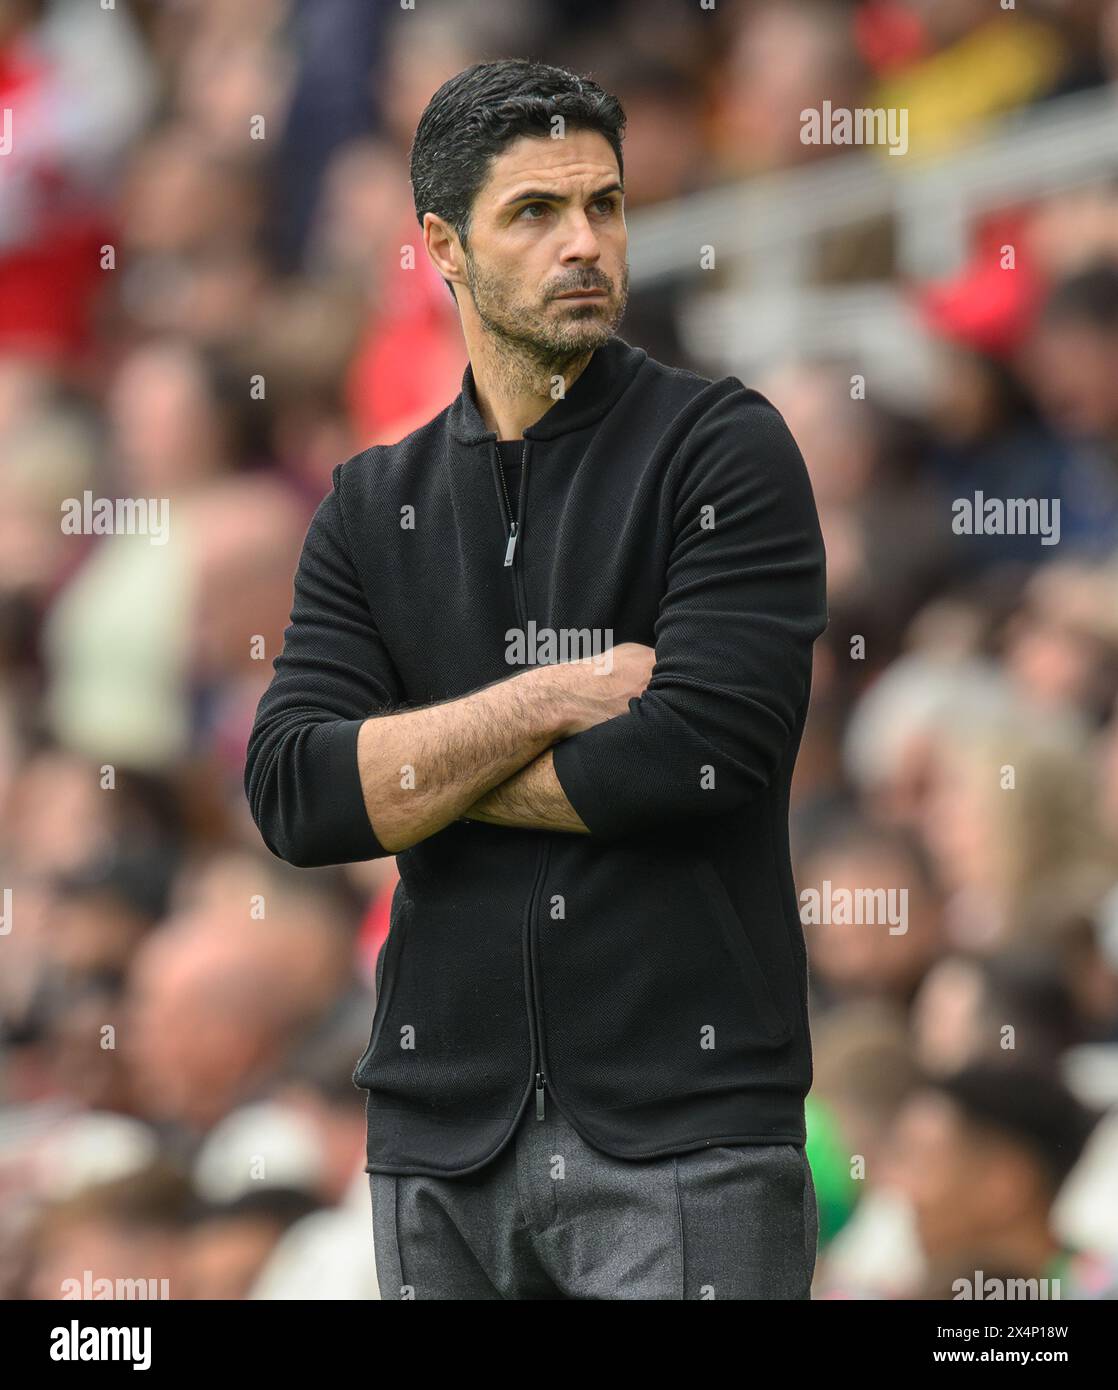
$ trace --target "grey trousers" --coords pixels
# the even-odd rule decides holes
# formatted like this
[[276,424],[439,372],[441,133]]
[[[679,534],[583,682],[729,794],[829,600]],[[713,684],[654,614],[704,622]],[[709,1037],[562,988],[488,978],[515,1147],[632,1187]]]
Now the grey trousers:
[[375,1261],[382,1299],[504,1300],[573,1298],[647,1300],[718,1299],[809,1300],[819,1238],[815,1186],[804,1147],[790,1143],[722,1146],[651,1160],[617,1160],[587,1145],[553,1104],[542,1122],[529,1106],[514,1137],[494,1160],[473,1174],[448,1178],[370,1173]]

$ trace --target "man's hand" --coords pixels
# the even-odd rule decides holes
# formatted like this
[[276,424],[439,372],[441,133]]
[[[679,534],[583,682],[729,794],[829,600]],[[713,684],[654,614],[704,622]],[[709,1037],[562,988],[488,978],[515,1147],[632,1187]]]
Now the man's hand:
[[[611,670],[606,670],[592,658],[562,664],[557,670],[568,695],[568,719],[563,732],[564,738],[627,711],[629,701],[645,691],[655,663],[655,649],[636,643],[625,643],[611,649]],[[496,825],[584,833],[590,833],[566,797],[554,771],[551,748],[485,794],[463,813],[462,818]]]
[[362,722],[357,739],[357,759],[365,808],[377,840],[394,855],[433,835],[457,818],[480,796],[516,772],[563,735],[576,716],[568,704],[565,682],[555,678],[553,666],[530,669],[456,699],[401,713],[373,716]]
[[[465,815],[488,792],[503,785],[558,741],[627,711],[628,701],[646,688],[655,658],[652,649],[633,642],[613,648],[609,670],[597,658],[532,668],[455,700],[411,711],[369,718],[361,727],[357,742],[358,763],[367,814],[380,843],[393,854],[407,849]],[[580,824],[549,768],[538,768],[520,785],[515,802],[505,798],[490,804],[490,815],[499,807],[503,816],[533,815],[538,826],[540,809],[573,830]],[[525,824],[518,817],[498,823]],[[531,798],[531,808],[523,805],[524,794]]]
[[650,681],[656,658],[654,648],[638,643],[623,643],[610,649],[611,669],[605,670],[599,658],[587,658],[562,664],[558,669],[566,675],[569,712],[569,722],[563,736],[571,736],[628,711],[629,700],[642,694]]

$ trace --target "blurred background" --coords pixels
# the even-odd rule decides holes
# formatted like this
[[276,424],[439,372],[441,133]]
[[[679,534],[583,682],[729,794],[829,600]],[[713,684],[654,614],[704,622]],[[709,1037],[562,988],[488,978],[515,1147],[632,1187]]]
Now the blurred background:
[[[241,790],[247,732],[287,624],[298,547],[334,466],[372,443],[397,441],[455,397],[466,362],[455,307],[421,251],[406,161],[418,115],[441,81],[477,59],[525,55],[587,71],[623,101],[632,300],[620,334],[666,363],[755,385],[783,411],[809,466],[828,550],[830,628],[816,646],[814,692],[791,808],[798,890],[820,893],[825,921],[808,924],[815,1061],[808,1144],[822,1215],[817,1298],[953,1298],[959,1278],[1058,1278],[1060,1298],[1115,1298],[1118,1271],[1118,0],[899,0],[537,1],[241,0],[0,0],[0,884],[0,1297],[46,1299],[150,1279],[154,1297],[377,1298],[364,1146],[364,1096],[350,1081],[373,1017],[374,965],[396,879],[393,861],[296,872],[266,853]],[[62,503],[91,497],[169,499],[170,537],[64,532]],[[1060,501],[1058,544],[1036,534],[959,534],[953,503],[976,495]],[[802,109],[904,110],[907,151],[801,141]]]

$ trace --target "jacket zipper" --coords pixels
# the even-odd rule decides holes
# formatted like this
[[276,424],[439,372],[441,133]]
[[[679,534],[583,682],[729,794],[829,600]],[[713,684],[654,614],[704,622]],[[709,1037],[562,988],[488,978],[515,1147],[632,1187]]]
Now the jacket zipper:
[[499,451],[495,442],[493,446],[496,458],[498,472],[504,499],[506,517],[509,527],[509,534],[504,559],[504,567],[512,567],[514,560],[520,526],[519,519],[522,513],[525,486],[527,443],[525,439],[522,449],[522,465],[521,488],[518,498],[518,516],[513,518],[504,469],[500,462]]
[[[538,1062],[534,1077],[535,1111],[537,1121],[544,1120],[546,1111],[546,1081],[541,1012],[537,996],[538,971],[535,956],[535,923],[538,890],[545,877],[548,848],[546,843],[541,845],[540,861],[530,897],[527,922],[529,975],[527,1000],[530,1024],[535,1033]],[[517,516],[513,518],[505,474],[496,440],[492,442],[494,464],[498,475],[504,502],[504,516],[509,528],[503,566],[512,570],[514,598],[522,628],[527,633],[526,606],[522,573],[515,563],[517,544],[523,524],[527,491],[528,441],[523,439],[522,464]]]
[[544,1047],[542,1023],[542,1009],[538,996],[538,983],[539,975],[535,954],[535,933],[539,890],[546,878],[549,849],[545,842],[541,849],[541,859],[529,904],[528,928],[529,990],[529,1010],[535,1026],[538,1054],[538,1062],[535,1077],[535,1111],[537,1122],[545,1119],[545,1091],[546,1085]]

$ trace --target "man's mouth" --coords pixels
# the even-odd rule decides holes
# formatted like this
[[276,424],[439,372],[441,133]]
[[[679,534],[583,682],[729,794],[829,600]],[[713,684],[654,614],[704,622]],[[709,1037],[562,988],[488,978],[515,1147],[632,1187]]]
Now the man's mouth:
[[556,298],[568,300],[583,299],[603,299],[607,297],[607,291],[600,289],[591,289],[589,290],[580,290],[572,291],[556,296]]

